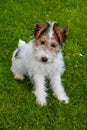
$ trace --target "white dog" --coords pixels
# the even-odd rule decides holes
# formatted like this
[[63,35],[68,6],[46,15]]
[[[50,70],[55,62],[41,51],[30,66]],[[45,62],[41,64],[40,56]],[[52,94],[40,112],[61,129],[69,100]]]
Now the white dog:
[[46,99],[47,95],[45,85],[45,80],[46,78],[50,79],[50,81],[54,95],[61,101],[65,101],[65,103],[69,103],[69,99],[64,90],[63,86],[61,82],[61,76],[64,71],[64,63],[62,54],[61,49],[62,51],[62,46],[68,33],[68,30],[59,28],[59,26],[55,23],[47,22],[43,24],[38,24],[38,23],[34,25],[34,35],[33,37],[27,45],[23,40],[19,40],[18,48],[13,52],[12,61],[12,65],[11,69],[14,75],[14,78],[17,80],[23,80],[25,75],[29,76],[29,78],[33,79],[35,88],[34,89],[34,95],[35,93],[37,103],[38,103],[43,106],[47,104]]

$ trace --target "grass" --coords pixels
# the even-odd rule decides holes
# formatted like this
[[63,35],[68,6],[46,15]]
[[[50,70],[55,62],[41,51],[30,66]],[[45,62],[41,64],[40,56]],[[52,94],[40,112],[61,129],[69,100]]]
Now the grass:
[[[77,0],[38,0],[0,0],[0,31],[1,32],[0,39],[0,129],[3,130],[61,130],[87,130],[87,1]],[[59,103],[57,99],[53,97],[51,89],[48,90],[49,96],[47,99],[48,105],[44,107],[41,107],[35,103],[35,96],[31,92],[33,86],[31,82],[27,79],[23,82],[19,82],[15,81],[12,74],[10,70],[11,62],[11,58],[13,50],[17,47],[17,44],[19,37],[27,42],[29,41],[29,36],[33,34],[33,24],[36,22],[43,22],[45,21],[57,21],[61,27],[69,27],[69,35],[65,44],[63,51],[66,67],[66,71],[63,76],[65,89],[67,93],[70,98],[70,103],[67,105],[63,103]]]

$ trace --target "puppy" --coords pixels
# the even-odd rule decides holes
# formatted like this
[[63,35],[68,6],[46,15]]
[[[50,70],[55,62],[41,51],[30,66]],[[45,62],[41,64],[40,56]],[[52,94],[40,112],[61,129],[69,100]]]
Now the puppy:
[[55,22],[47,22],[42,24],[36,23],[34,26],[34,35],[30,41],[30,42],[26,44],[24,41],[20,40],[19,41],[18,48],[13,52],[12,61],[11,71],[12,71],[16,80],[24,80],[25,76],[24,78],[25,75],[32,79],[34,83],[34,89],[33,93],[35,94],[36,98],[36,102],[42,106],[47,104],[46,98],[47,96],[46,89],[45,84],[46,86],[46,79],[50,79],[51,87],[53,91],[54,96],[55,96],[61,101],[65,101],[65,103],[69,103],[69,99],[67,95],[64,90],[64,88],[61,82],[61,75],[63,74],[64,70],[64,62],[62,54],[62,47],[66,38],[67,34],[68,36],[68,31],[69,30],[60,28]]

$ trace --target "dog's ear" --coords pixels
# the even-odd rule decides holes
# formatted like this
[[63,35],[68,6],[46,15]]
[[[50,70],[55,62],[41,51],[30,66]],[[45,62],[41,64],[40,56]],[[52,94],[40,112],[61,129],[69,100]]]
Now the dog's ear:
[[57,36],[60,43],[66,42],[65,41],[66,37],[68,34],[69,30],[68,29],[64,29],[60,28],[56,25],[55,27],[54,25],[54,30]]
[[49,26],[45,23],[46,24],[41,24],[38,23],[34,24],[34,34],[35,38],[39,38],[43,31],[44,32],[48,27]]

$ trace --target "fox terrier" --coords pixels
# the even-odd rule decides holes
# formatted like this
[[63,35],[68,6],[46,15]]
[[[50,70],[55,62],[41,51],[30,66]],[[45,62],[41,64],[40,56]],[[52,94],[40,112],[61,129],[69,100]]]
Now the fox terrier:
[[46,78],[50,79],[51,87],[53,91],[54,96],[55,96],[61,101],[65,101],[63,102],[68,103],[69,101],[69,99],[67,95],[64,90],[64,88],[61,82],[61,75],[63,74],[64,70],[64,62],[62,54],[62,47],[67,35],[68,35],[68,31],[69,30],[60,28],[55,22],[47,22],[42,24],[36,23],[34,26],[34,34],[32,38],[28,44],[21,40],[19,40],[18,48],[13,52],[12,61],[11,71],[12,71],[16,80],[22,80],[27,76],[33,80],[34,84],[34,89],[33,93],[35,94],[37,103],[41,105],[42,106],[47,104],[46,98],[47,96],[46,90],[47,92],[47,90],[45,86],[46,84],[45,82]]

